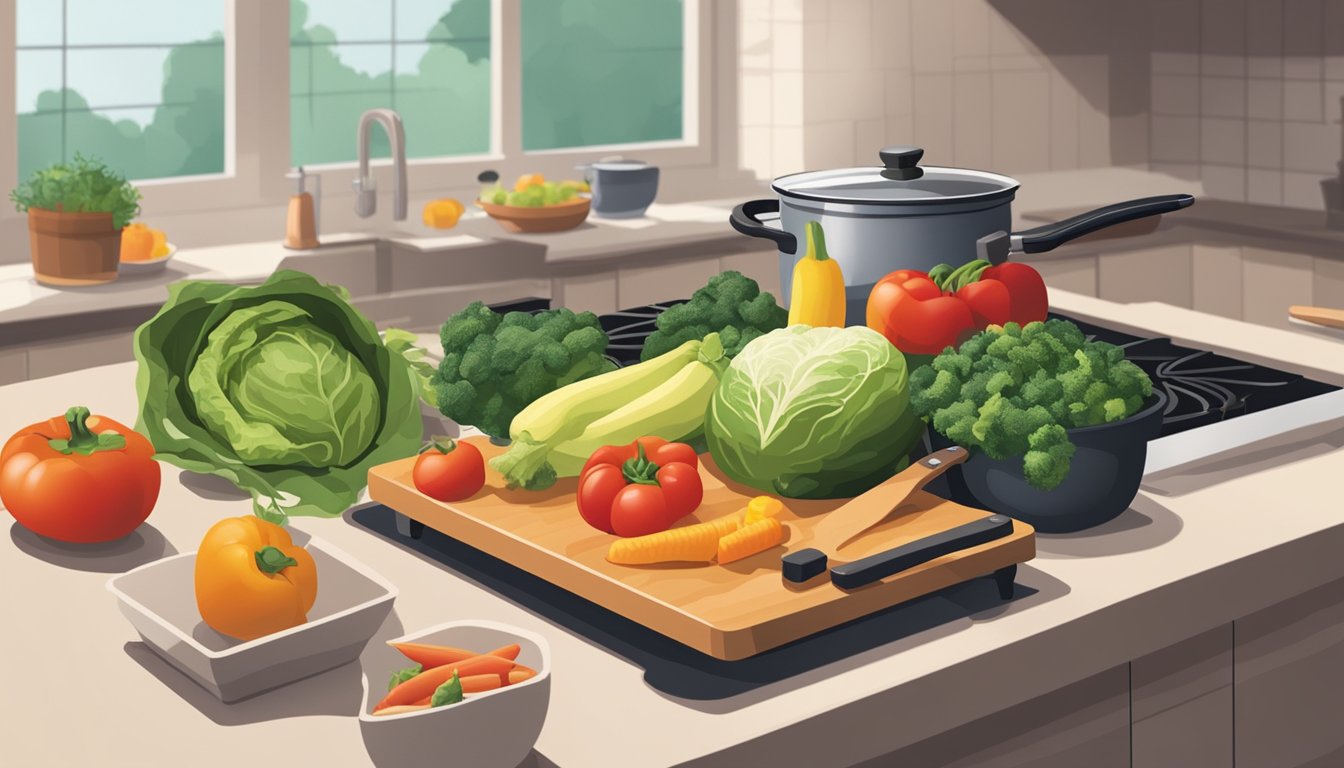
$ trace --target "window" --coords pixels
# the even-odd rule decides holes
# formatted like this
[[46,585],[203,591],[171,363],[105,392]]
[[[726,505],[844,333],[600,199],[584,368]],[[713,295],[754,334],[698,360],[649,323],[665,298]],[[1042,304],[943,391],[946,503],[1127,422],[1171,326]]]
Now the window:
[[[421,158],[486,153],[491,147],[491,2],[484,0],[290,0],[290,83],[292,164],[297,165],[349,162],[356,160],[355,133],[359,116],[370,108],[392,108],[403,117],[408,157]],[[385,134],[377,129],[371,133],[371,155],[386,156],[390,153]]]
[[684,12],[682,0],[523,0],[521,8],[522,86],[522,130],[524,151],[683,139],[683,39]]
[[73,156],[76,151],[97,157],[134,180],[225,172],[225,1],[194,1],[186,14],[180,0],[16,0],[16,103],[19,177]]

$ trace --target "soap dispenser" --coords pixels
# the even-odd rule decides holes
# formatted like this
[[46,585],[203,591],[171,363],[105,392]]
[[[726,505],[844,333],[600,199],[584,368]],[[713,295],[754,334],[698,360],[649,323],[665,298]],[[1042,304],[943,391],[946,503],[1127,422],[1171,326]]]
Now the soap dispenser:
[[297,249],[312,249],[320,246],[317,237],[318,217],[321,195],[321,176],[314,176],[314,194],[308,193],[306,189],[307,176],[302,166],[285,176],[296,183],[289,201],[285,236],[283,244],[286,248]]

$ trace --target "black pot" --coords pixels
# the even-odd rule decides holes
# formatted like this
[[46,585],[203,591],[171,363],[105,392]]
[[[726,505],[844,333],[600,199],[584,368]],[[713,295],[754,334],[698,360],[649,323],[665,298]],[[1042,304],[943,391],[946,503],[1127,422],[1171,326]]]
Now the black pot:
[[[1112,520],[1128,508],[1136,495],[1143,476],[1148,441],[1159,436],[1167,397],[1159,390],[1155,390],[1142,410],[1122,421],[1068,430],[1069,438],[1076,448],[1068,475],[1058,487],[1049,491],[1041,491],[1029,485],[1023,477],[1021,456],[997,461],[982,453],[975,453],[963,464],[949,471],[948,482],[954,499],[1023,521],[1044,533],[1063,533],[1084,530]],[[930,430],[930,436],[935,448],[949,445],[947,439]]]

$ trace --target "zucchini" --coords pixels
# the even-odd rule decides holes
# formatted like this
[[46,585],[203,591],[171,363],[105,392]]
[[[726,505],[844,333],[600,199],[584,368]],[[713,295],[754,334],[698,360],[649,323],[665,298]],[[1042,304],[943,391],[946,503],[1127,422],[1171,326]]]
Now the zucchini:
[[[646,436],[655,436],[671,441],[682,441],[702,430],[706,412],[726,363],[716,334],[712,334],[713,348],[708,336],[699,359],[686,365],[664,383],[594,422],[577,437],[555,447],[548,461],[559,476],[576,476],[593,452],[606,445],[624,445]],[[708,360],[706,353],[717,355]]]
[[[703,340],[691,340],[668,352],[646,362],[579,381],[561,388],[535,401],[515,417],[509,429],[514,442],[507,452],[491,460],[491,467],[503,474],[510,487],[538,490],[551,486],[557,477],[577,475],[587,455],[574,467],[567,454],[561,460],[563,473],[550,462],[556,447],[580,438],[594,423],[622,412],[633,402],[646,403],[645,408],[653,407],[647,397],[653,391],[663,392],[659,397],[672,397],[686,385],[698,390],[704,387],[703,376],[691,384],[668,388],[668,381],[683,375],[682,370],[691,366],[714,366],[716,372],[710,376],[714,385],[726,364],[722,345],[717,334],[711,334]],[[692,427],[687,434],[698,432],[703,425],[704,413],[713,390],[711,385]],[[658,432],[639,432],[636,437]]]

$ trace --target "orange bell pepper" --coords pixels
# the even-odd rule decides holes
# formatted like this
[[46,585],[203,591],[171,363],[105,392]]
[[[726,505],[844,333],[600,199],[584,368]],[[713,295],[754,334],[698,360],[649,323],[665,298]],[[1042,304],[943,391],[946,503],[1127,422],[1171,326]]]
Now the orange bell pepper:
[[301,547],[294,545],[288,532],[282,527],[253,516],[222,519],[208,531],[200,545],[195,564],[195,590],[198,609],[205,623],[222,634],[246,641],[305,623],[316,598],[317,590],[316,566],[310,554]]

